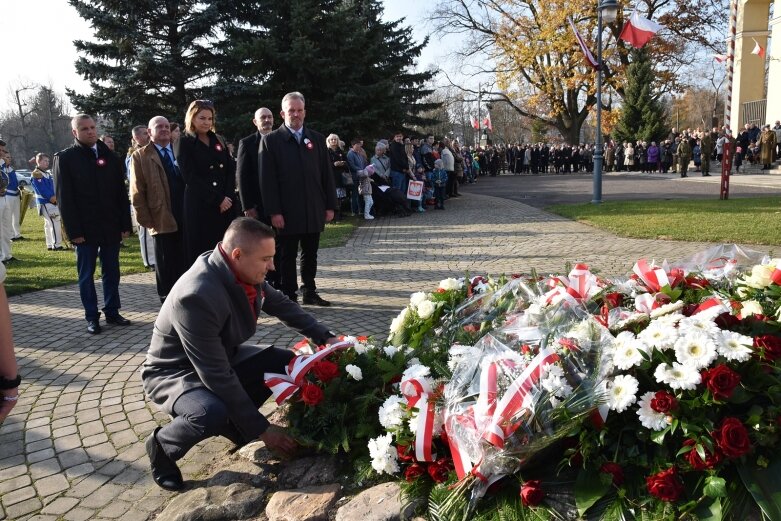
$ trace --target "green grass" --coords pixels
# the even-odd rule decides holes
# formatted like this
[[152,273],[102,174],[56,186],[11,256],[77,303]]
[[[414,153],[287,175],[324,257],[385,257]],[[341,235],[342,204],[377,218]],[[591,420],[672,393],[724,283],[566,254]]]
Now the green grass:
[[[76,260],[74,251],[47,251],[44,237],[43,222],[34,209],[29,209],[21,229],[26,240],[13,242],[12,253],[20,261],[6,265],[8,272],[4,287],[10,296],[65,285],[77,283]],[[326,248],[343,246],[351,236],[360,219],[347,216],[342,222],[327,225],[321,237],[320,248]],[[141,259],[139,243],[137,235],[132,235],[125,241],[126,247],[120,250],[120,270],[123,275],[147,271]],[[96,277],[101,273],[99,267],[96,271]]]
[[597,205],[588,203],[571,205],[555,205],[545,209],[551,212],[611,232],[621,237],[770,245],[781,245],[781,197],[764,197],[723,200],[655,200],[607,202]]

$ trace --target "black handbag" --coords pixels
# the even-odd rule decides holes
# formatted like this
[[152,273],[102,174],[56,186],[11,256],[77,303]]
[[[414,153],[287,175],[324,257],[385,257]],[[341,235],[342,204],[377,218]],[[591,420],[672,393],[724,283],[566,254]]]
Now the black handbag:
[[353,178],[351,172],[347,171],[341,173],[342,179],[342,184],[345,186],[353,186],[354,184]]

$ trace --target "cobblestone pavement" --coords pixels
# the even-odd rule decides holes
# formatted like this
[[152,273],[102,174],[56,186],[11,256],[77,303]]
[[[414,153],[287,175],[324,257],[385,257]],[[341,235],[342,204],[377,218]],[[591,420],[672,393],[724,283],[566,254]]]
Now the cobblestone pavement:
[[[129,328],[107,326],[100,336],[87,335],[76,286],[52,289],[11,298],[15,341],[23,380],[19,403],[0,431],[0,519],[68,520],[150,520],[172,495],[153,485],[142,441],[165,416],[152,408],[143,398],[138,370],[143,360],[158,307],[153,274],[145,273],[122,278],[123,314],[134,322]],[[624,274],[639,256],[678,259],[704,248],[705,244],[649,240],[620,239],[586,226],[566,220],[512,200],[476,194],[464,189],[465,196],[448,202],[446,211],[431,211],[405,219],[379,219],[363,224],[345,247],[321,250],[318,280],[322,296],[334,302],[331,308],[312,308],[319,318],[336,332],[381,335],[413,291],[433,289],[440,279],[452,274],[511,273],[537,268],[540,272],[561,271],[567,261],[584,261],[603,274]],[[227,449],[227,442],[212,440],[191,451],[180,468],[195,487],[206,466]],[[255,340],[288,347],[299,335],[264,317]]]

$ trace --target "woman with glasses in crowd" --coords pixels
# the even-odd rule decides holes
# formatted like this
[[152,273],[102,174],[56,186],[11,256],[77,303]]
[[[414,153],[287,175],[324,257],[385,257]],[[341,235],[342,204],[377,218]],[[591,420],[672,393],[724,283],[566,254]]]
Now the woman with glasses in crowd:
[[235,195],[235,163],[224,140],[215,133],[216,112],[213,103],[208,100],[195,100],[189,106],[185,116],[184,131],[175,147],[175,163],[185,182],[184,209],[184,218],[185,258],[188,266],[202,253],[212,250],[221,239],[236,214]]

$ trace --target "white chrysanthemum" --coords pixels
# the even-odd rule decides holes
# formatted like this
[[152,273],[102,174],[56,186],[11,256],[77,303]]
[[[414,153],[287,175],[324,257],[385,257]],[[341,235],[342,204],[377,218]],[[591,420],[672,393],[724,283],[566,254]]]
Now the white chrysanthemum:
[[695,367],[681,364],[675,361],[672,365],[664,363],[659,365],[656,369],[654,375],[657,382],[666,384],[673,389],[694,390],[701,382],[701,374]]
[[357,366],[352,364],[348,364],[345,368],[346,371],[354,380],[359,381],[363,379],[362,372],[361,368]]
[[664,430],[668,425],[665,414],[655,411],[651,406],[651,401],[654,399],[656,392],[647,392],[639,399],[639,408],[637,412],[639,418],[642,425],[647,428],[656,431]]
[[356,342],[354,345],[354,349],[357,354],[363,354],[370,350],[372,350],[376,348],[377,347],[372,344],[360,342]]
[[389,396],[378,410],[378,415],[380,423],[385,429],[392,429],[401,425],[406,409],[406,401],[403,397],[396,395]]
[[728,360],[742,362],[748,360],[751,356],[753,352],[753,338],[736,332],[728,331],[722,331],[719,336],[717,347],[719,354]]
[[[432,432],[434,436],[438,436],[442,432],[444,425],[444,417],[442,409],[438,410],[435,410],[432,427]],[[420,413],[420,409],[416,408],[412,410],[408,423],[409,430],[416,433],[418,418]]]
[[424,320],[430,317],[435,311],[437,306],[432,301],[428,300],[424,300],[418,304],[416,308],[416,311],[419,317]]
[[685,305],[685,301],[677,301],[663,305],[658,308],[651,311],[650,316],[653,319],[676,312],[682,309]]
[[416,307],[422,302],[427,299],[427,294],[424,292],[416,292],[411,295],[410,300],[410,307]]
[[764,314],[763,308],[759,302],[755,300],[749,300],[741,302],[740,315],[744,318],[754,315],[760,315]]
[[442,280],[439,284],[439,288],[447,291],[450,290],[458,290],[463,286],[463,282],[457,279],[453,278],[449,278]]
[[711,337],[703,332],[692,332],[680,338],[675,343],[674,348],[678,362],[684,365],[689,365],[697,369],[702,369],[708,367],[716,358],[718,354],[716,343],[711,338]]
[[393,474],[399,472],[398,459],[398,453],[392,445],[393,439],[391,433],[386,434],[369,440],[368,446],[372,460],[372,468],[378,473],[382,473]]
[[390,326],[390,330],[391,334],[396,334],[401,331],[408,314],[409,309],[405,307],[401,311],[398,316],[393,319]]
[[385,354],[388,358],[392,358],[398,351],[398,350],[399,349],[392,345],[387,345],[383,347],[383,349]]
[[407,380],[411,378],[421,378],[426,377],[430,375],[430,368],[420,364],[410,365],[403,373],[402,376],[401,381]]
[[666,323],[660,319],[654,319],[638,336],[645,344],[660,351],[672,348],[678,338],[678,332],[676,328]]
[[607,384],[607,404],[610,409],[620,413],[627,409],[632,404],[637,400],[636,396],[639,386],[638,380],[629,375],[619,375]]
[[625,370],[638,365],[643,361],[643,353],[648,350],[648,346],[640,340],[631,332],[626,331],[619,334],[614,341],[613,346],[613,362],[616,367],[622,370]]
[[563,398],[571,394],[573,390],[571,386],[565,378],[564,371],[560,366],[551,364],[552,365],[545,366],[543,376],[540,381],[540,385],[547,391],[552,394]]
[[671,327],[677,327],[679,323],[685,316],[680,313],[672,313],[667,315],[662,316],[655,319],[655,322],[659,323],[659,324]]
[[699,314],[682,318],[679,323],[679,336],[683,337],[695,333],[702,333],[711,338],[715,338],[719,334],[720,330],[714,321],[715,317],[702,314]]

